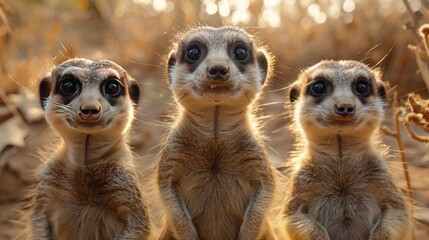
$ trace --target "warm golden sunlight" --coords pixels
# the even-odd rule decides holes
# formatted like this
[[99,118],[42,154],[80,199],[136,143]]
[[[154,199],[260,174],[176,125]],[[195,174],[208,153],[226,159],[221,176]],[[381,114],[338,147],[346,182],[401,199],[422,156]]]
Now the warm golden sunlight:
[[[53,88],[49,81],[73,66],[55,68],[53,77],[49,75],[56,66],[72,58],[107,59],[117,64],[101,73],[93,70],[94,66],[106,66],[101,63],[78,62],[87,69],[80,76],[101,78],[109,73],[109,78],[93,88],[102,103],[78,108],[79,113],[61,119],[73,126],[72,117],[79,117],[84,123],[85,131],[93,131],[92,121],[98,117],[115,116],[124,122],[117,123],[110,134],[103,135],[100,139],[118,139],[116,133],[128,133],[127,138],[120,144],[126,147],[124,155],[135,158],[138,179],[149,192],[158,185],[153,182],[156,167],[168,135],[179,128],[179,120],[186,118],[187,97],[186,84],[198,82],[200,76],[232,78],[243,75],[240,85],[263,75],[261,80],[248,87],[243,102],[247,103],[240,113],[248,111],[253,114],[246,129],[261,139],[250,144],[261,144],[267,153],[267,161],[276,172],[287,178],[291,167],[296,163],[293,159],[303,151],[297,144],[300,133],[303,137],[314,125],[303,120],[323,108],[325,99],[335,95],[339,89],[347,89],[360,105],[365,106],[375,102],[372,114],[349,105],[328,110],[345,118],[337,123],[339,129],[351,115],[365,114],[362,121],[368,120],[375,137],[368,137],[371,146],[381,146],[377,153],[387,152],[381,164],[387,163],[394,184],[408,200],[412,217],[414,240],[429,239],[429,11],[429,0],[111,0],[0,0],[0,240],[12,239],[28,232],[31,225],[25,223],[18,211],[25,211],[27,193],[33,190],[41,171],[64,138],[60,131],[66,127],[54,125],[61,121],[46,115],[70,111],[90,82],[67,78]],[[350,64],[352,73],[332,75],[342,68],[332,63],[322,75],[311,67],[323,60],[356,60],[366,65]],[[188,33],[191,44],[185,49],[179,42],[183,32],[202,26],[220,27],[233,25],[243,30],[234,33],[211,30]],[[204,61],[211,46],[234,64],[213,70]],[[186,148],[204,142],[202,135],[195,134],[188,142],[175,139]],[[224,93],[226,86],[218,87],[215,83],[207,83],[205,87],[214,95]],[[247,192],[247,183],[230,181],[230,186],[239,186],[231,192]],[[336,142],[341,150],[340,136],[344,130],[338,130],[338,138],[327,138],[326,145]],[[231,104],[218,110],[232,121]],[[47,102],[64,108],[46,111],[41,107]],[[346,132],[358,136],[367,134],[368,130],[350,129]],[[200,108],[211,99],[190,100]],[[198,205],[190,222],[198,220],[197,212],[205,207]],[[340,76],[353,78],[345,88]],[[211,171],[215,172],[228,167],[213,164]],[[201,126],[211,116],[208,110],[203,115]],[[161,211],[151,209],[154,218],[162,217]],[[213,161],[224,156],[213,150]],[[194,85],[187,89],[203,96]],[[222,98],[213,100],[217,108],[223,102]],[[236,139],[223,145],[230,147],[237,143]],[[212,148],[201,148],[210,156]],[[302,97],[312,96],[311,101],[305,102]],[[319,105],[313,109],[307,106],[311,103]],[[303,211],[311,212],[311,208],[302,207]],[[293,104],[290,99],[303,100]],[[115,155],[105,151],[102,156]],[[110,112],[102,113],[107,105]],[[138,102],[138,107],[132,108],[134,102]],[[280,188],[286,194],[288,187]],[[296,109],[306,112],[302,116]],[[227,129],[236,129],[235,124]],[[246,135],[239,139],[251,138]],[[196,190],[190,186],[189,192]]]

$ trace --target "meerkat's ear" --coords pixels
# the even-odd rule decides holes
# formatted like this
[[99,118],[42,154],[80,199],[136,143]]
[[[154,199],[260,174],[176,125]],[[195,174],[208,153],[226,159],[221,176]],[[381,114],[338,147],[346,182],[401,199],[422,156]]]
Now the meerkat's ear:
[[42,79],[39,85],[39,92],[40,102],[43,109],[45,110],[46,104],[46,102],[50,94],[51,90],[52,83],[52,79],[51,74],[49,74]]
[[261,50],[257,50],[257,55],[256,57],[258,65],[262,74],[262,79],[261,84],[265,84],[264,83],[268,77],[270,69],[269,70],[267,54],[263,51]]
[[376,85],[377,90],[376,90],[378,95],[382,100],[386,101],[386,88],[387,90],[389,86],[388,82],[383,81],[382,78],[382,72],[380,68],[376,68],[374,69],[373,69],[375,77]]
[[168,73],[168,78],[170,84],[172,81],[172,80],[171,76],[173,67],[176,65],[177,60],[176,56],[176,52],[175,51],[171,51],[168,56],[167,65],[168,69],[166,70],[168,70],[167,75]]
[[377,88],[377,92],[381,99],[386,100],[386,92],[387,84],[381,81],[377,81],[376,84]]
[[293,102],[298,99],[298,98],[300,94],[300,89],[299,84],[295,83],[293,83],[290,88],[289,93],[289,98],[290,102]]
[[375,84],[377,88],[377,93],[380,98],[384,101],[386,101],[387,96],[386,95],[386,90],[389,86],[390,85],[386,83],[381,81],[377,81]]
[[134,79],[130,79],[128,82],[128,89],[130,97],[133,102],[135,106],[138,106],[139,101],[140,97],[140,88],[138,84]]

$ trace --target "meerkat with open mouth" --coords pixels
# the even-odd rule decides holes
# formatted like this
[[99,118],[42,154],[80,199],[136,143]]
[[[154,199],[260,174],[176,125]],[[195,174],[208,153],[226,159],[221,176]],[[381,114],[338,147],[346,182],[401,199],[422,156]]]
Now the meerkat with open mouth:
[[63,140],[55,151],[44,164],[33,196],[32,217],[32,234],[35,239],[147,239],[150,233],[150,224],[147,207],[141,192],[134,164],[134,157],[127,143],[127,132],[132,122],[134,109],[139,99],[139,87],[123,68],[111,61],[106,60],[94,61],[83,59],[71,59],[55,67],[50,74],[41,81],[39,89],[42,107],[44,108],[47,121],[59,134]]
[[287,230],[291,239],[308,240],[387,240],[399,240],[410,239],[411,229],[411,218],[405,197],[392,180],[378,137],[378,130],[384,117],[385,93],[385,84],[381,80],[380,73],[359,62],[353,61],[323,61],[302,72],[289,91],[294,112],[293,116],[300,146],[296,151],[297,156],[293,160],[293,167],[285,211]]
[[267,215],[276,185],[273,169],[268,159],[251,115],[250,106],[258,95],[270,72],[270,57],[262,48],[258,46],[251,36],[239,28],[229,27],[216,28],[206,27],[199,27],[184,33],[178,40],[168,58],[168,77],[175,100],[180,104],[180,113],[169,134],[163,147],[158,165],[158,186],[161,198],[166,210],[167,220],[164,239],[241,239],[274,239]]

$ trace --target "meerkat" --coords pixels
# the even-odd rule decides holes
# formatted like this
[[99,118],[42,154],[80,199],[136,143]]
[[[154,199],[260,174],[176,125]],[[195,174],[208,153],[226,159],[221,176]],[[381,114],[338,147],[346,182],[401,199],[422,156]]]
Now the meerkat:
[[150,222],[147,208],[140,189],[132,152],[127,143],[127,131],[130,127],[135,109],[138,103],[140,90],[138,85],[122,67],[109,60],[93,61],[81,58],[68,60],[55,67],[50,74],[41,81],[39,88],[41,102],[47,122],[58,132],[62,139],[56,150],[43,165],[33,197],[34,201],[31,216],[33,239],[147,239],[150,233]]
[[386,162],[385,152],[378,141],[378,130],[384,116],[385,97],[387,84],[381,80],[381,73],[357,61],[330,61],[326,60],[304,70],[292,85],[289,96],[293,106],[293,118],[299,139],[299,147],[293,160],[293,167],[285,210],[286,228],[291,239],[310,240],[399,240],[410,239],[411,219],[407,202],[399,188],[394,184]]
[[181,35],[168,56],[167,69],[170,88],[180,109],[179,114],[166,139],[157,168],[157,183],[161,199],[166,210],[167,220],[163,239],[225,239],[270,239],[274,238],[267,214],[275,188],[275,176],[249,109],[252,103],[258,95],[271,70],[271,57],[263,48],[258,46],[253,37],[241,29],[233,27],[214,28],[210,27],[200,27],[189,30]]

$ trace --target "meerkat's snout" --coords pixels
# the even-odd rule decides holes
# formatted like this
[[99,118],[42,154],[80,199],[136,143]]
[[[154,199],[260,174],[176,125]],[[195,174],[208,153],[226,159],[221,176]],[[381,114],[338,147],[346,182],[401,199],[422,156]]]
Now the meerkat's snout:
[[82,121],[89,122],[95,122],[101,119],[102,115],[102,111],[100,103],[97,101],[92,101],[94,102],[85,103],[80,106],[79,113],[79,117]]
[[350,118],[354,116],[355,114],[355,105],[349,104],[344,104],[340,103],[342,104],[335,104],[334,108],[335,112],[335,114],[343,118]]
[[225,81],[229,80],[230,76],[230,74],[229,67],[224,65],[218,64],[215,65],[207,67],[207,79],[217,81]]

